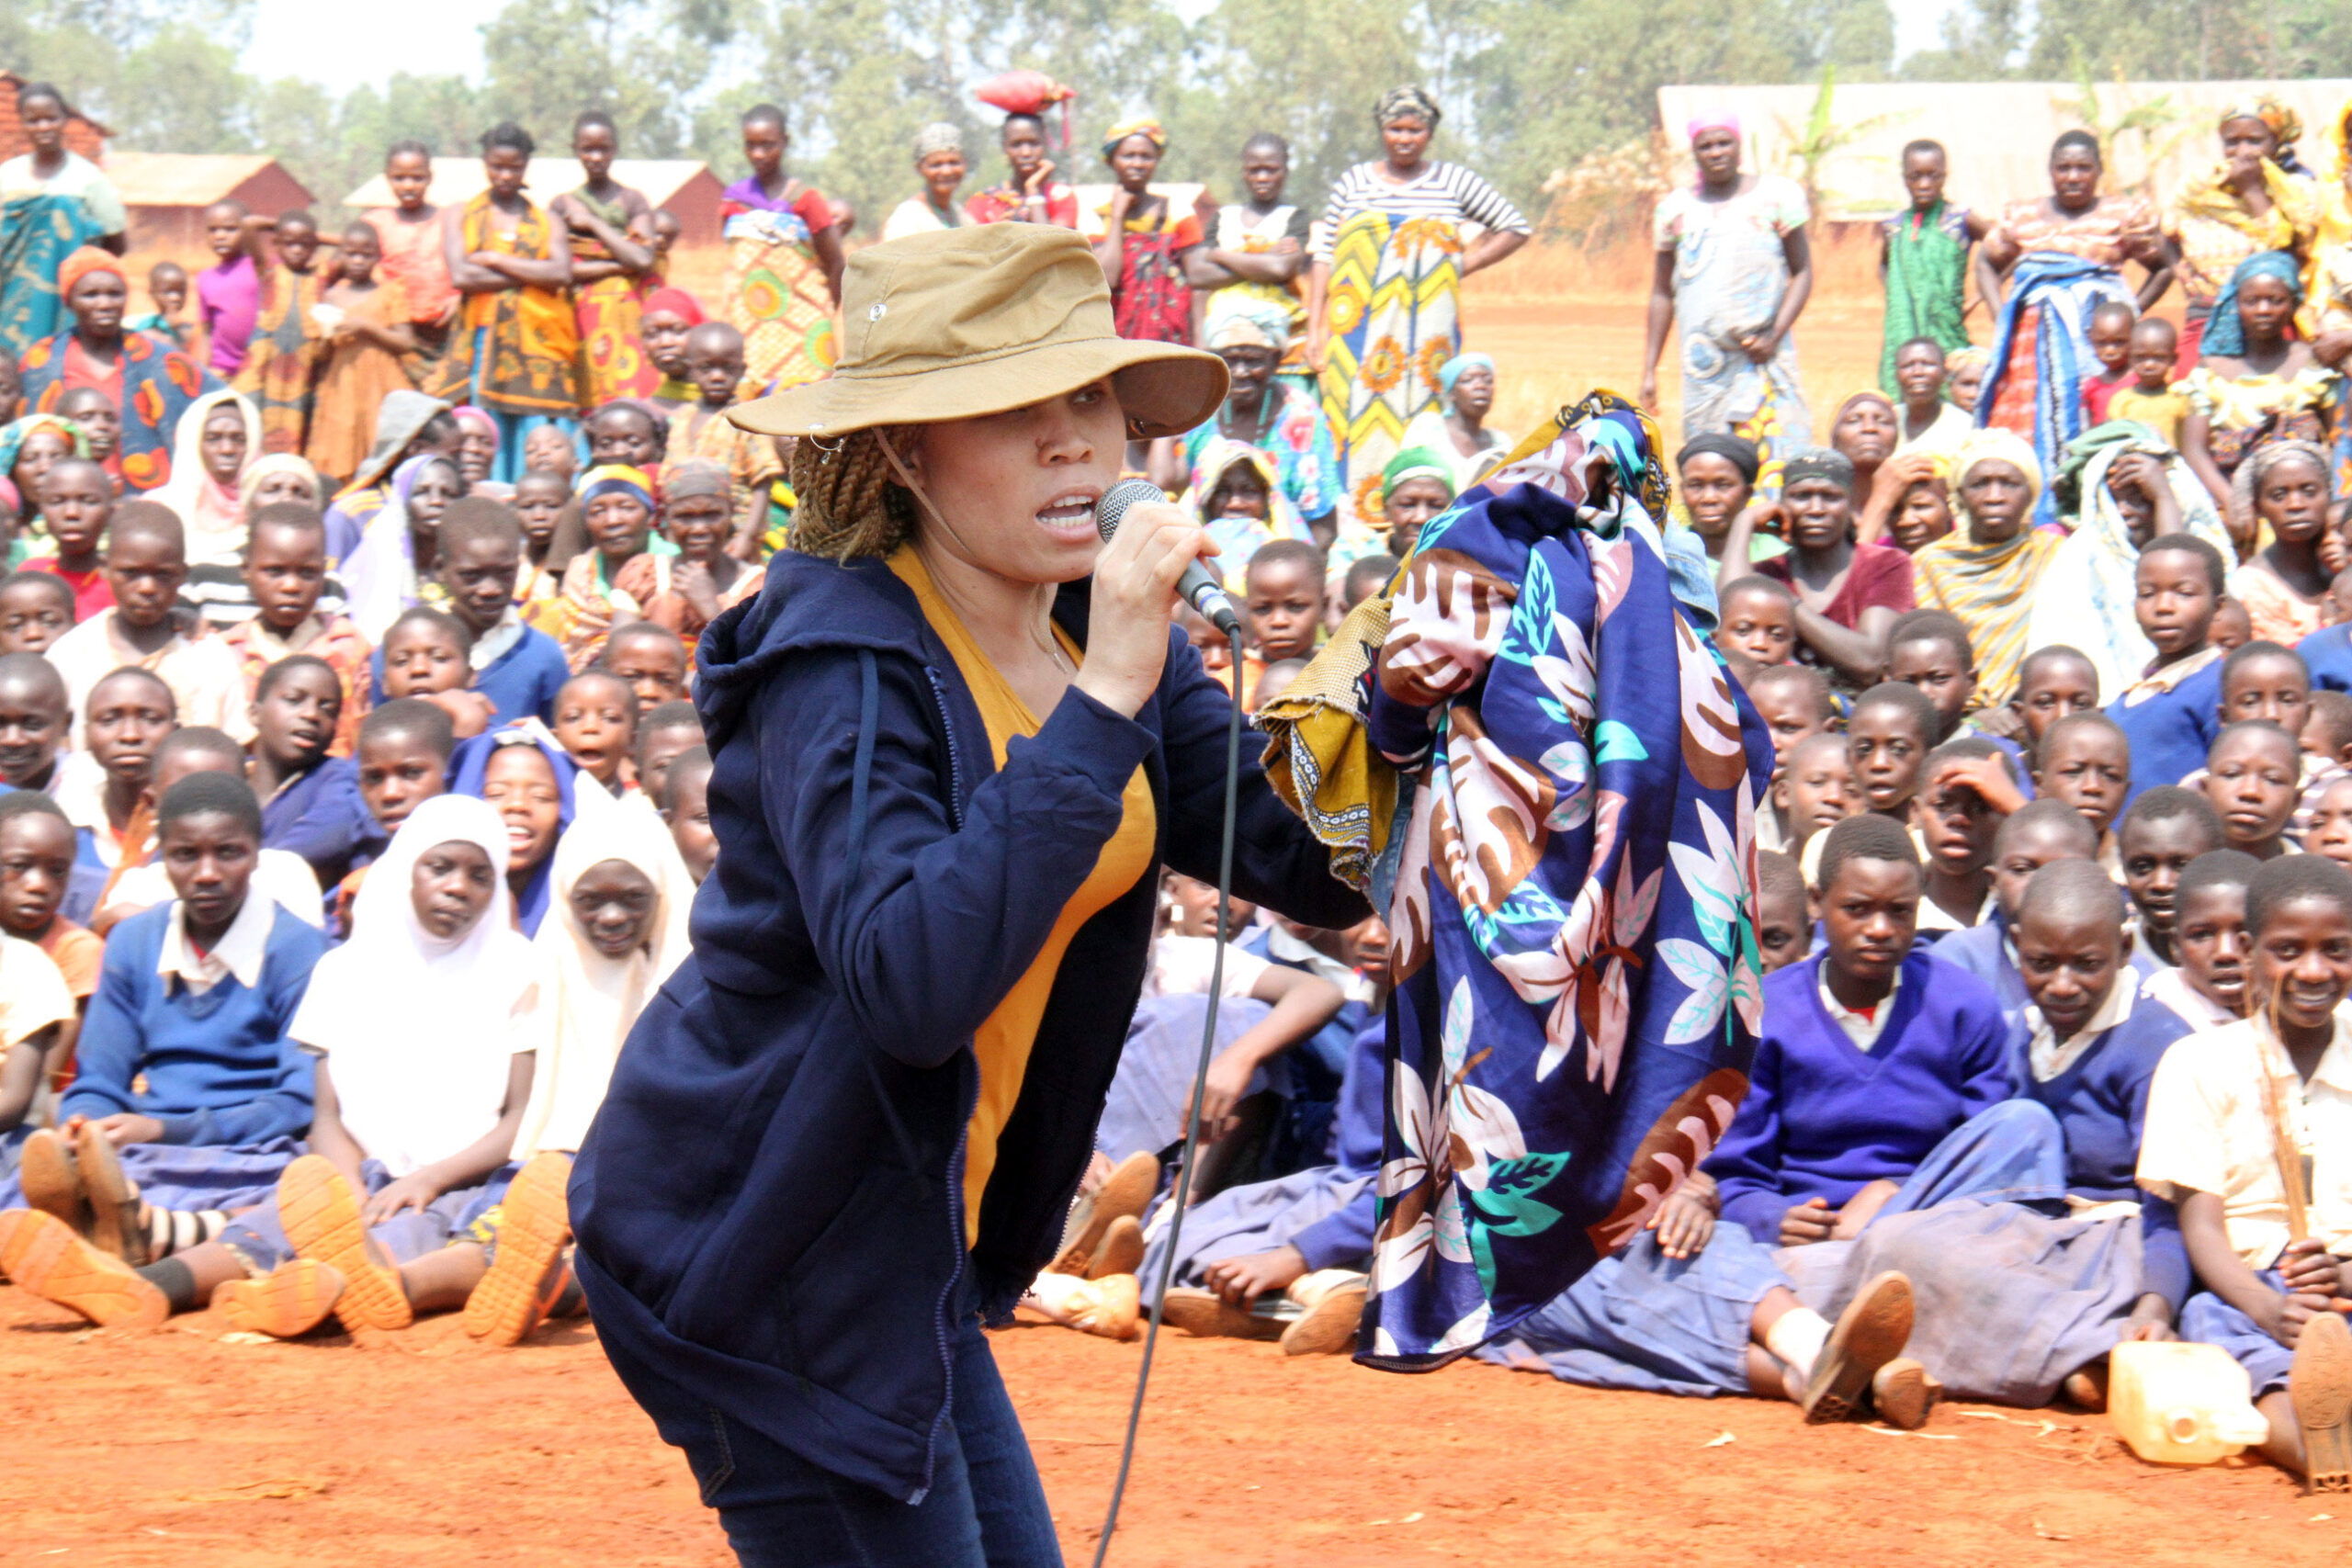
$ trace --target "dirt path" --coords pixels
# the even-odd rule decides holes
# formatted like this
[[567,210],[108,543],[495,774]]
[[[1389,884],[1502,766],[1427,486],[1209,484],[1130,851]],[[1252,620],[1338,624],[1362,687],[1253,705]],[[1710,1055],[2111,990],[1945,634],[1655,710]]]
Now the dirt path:
[[[1115,1562],[1125,1568],[1515,1564],[1869,1564],[1875,1568],[2064,1565],[2341,1564],[2352,1541],[2352,1504],[2301,1497],[2278,1473],[2256,1465],[2164,1472],[2124,1454],[2097,1417],[1939,1415],[1925,1438],[1804,1426],[1781,1404],[1594,1393],[1475,1364],[1416,1378],[1368,1372],[1340,1360],[1286,1361],[1272,1347],[1173,1337],[1165,1342]],[[0,1428],[10,1434],[0,1472],[0,1562],[119,1568],[724,1568],[729,1561],[684,1468],[628,1400],[581,1325],[510,1353],[481,1352],[446,1317],[402,1335],[288,1345],[229,1344],[208,1314],[153,1335],[87,1331],[13,1289],[0,1292]],[[1091,1551],[1138,1349],[1040,1327],[997,1337],[1073,1561]]]

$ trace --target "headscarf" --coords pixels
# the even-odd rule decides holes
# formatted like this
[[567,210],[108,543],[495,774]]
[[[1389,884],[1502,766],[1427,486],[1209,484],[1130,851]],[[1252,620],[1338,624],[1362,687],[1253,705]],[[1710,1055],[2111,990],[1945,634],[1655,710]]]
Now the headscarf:
[[[326,1053],[344,1123],[365,1151],[398,1178],[450,1156],[492,1130],[502,1109],[514,1054],[531,1048],[526,1005],[532,997],[537,966],[529,942],[513,930],[504,868],[509,851],[504,826],[495,808],[471,795],[442,795],[419,803],[373,864],[354,902],[350,941],[322,957],[288,1030],[292,1039]],[[488,908],[473,925],[455,939],[436,939],[417,919],[412,895],[414,867],[431,849],[456,841],[481,849],[495,873]]]
[[1382,471],[1380,492],[1382,505],[1404,482],[1421,478],[1434,478],[1443,482],[1451,492],[1453,487],[1453,470],[1442,456],[1424,446],[1404,448],[1395,456]]
[[2215,299],[2202,336],[2202,353],[2233,357],[2245,352],[2245,328],[2238,298],[2245,284],[2267,276],[2285,283],[2299,306],[2305,296],[2300,265],[2291,253],[2281,250],[2260,252],[2241,262]]
[[654,479],[640,468],[619,464],[606,464],[591,468],[581,479],[575,493],[584,515],[587,507],[600,497],[612,494],[629,494],[641,502],[650,513],[654,509],[657,489]]
[[[1186,498],[1206,532],[1221,547],[1216,568],[1231,592],[1245,587],[1248,563],[1261,547],[1276,539],[1311,541],[1314,536],[1282,488],[1275,466],[1260,450],[1234,438],[1213,433],[1193,463],[1193,483]],[[1211,496],[1235,468],[1248,468],[1259,477],[1268,494],[1268,511],[1264,520],[1212,515],[1206,511]]]
[[[534,942],[538,962],[538,1057],[531,1093],[512,1156],[521,1160],[546,1150],[577,1151],[604,1098],[616,1057],[639,1012],[690,949],[688,918],[695,886],[669,834],[654,812],[616,807],[587,817],[564,835],[552,856],[552,916],[541,925]],[[642,945],[622,959],[607,958],[594,947],[571,909],[571,893],[587,872],[606,861],[621,861],[646,875],[657,894]]]
[[322,508],[326,501],[324,481],[314,467],[300,456],[291,453],[271,453],[263,456],[249,463],[239,478],[237,491],[238,511],[241,517],[251,509],[254,495],[262,480],[275,474],[291,473],[304,479]]
[[416,390],[401,389],[388,392],[378,408],[373,446],[342,494],[380,484],[409,446],[435,415],[449,409],[450,404]]
[[59,266],[57,280],[58,294],[61,299],[69,299],[73,290],[85,276],[96,272],[108,272],[127,280],[127,273],[121,258],[96,246],[84,245],[72,252]]
[[0,505],[15,518],[21,520],[24,508],[22,497],[13,480],[0,473]]
[[1703,132],[1709,130],[1727,130],[1736,138],[1743,135],[1742,120],[1736,111],[1727,107],[1699,110],[1687,119],[1685,129],[1687,141],[1693,141]]
[[1442,113],[1435,98],[1419,85],[1404,85],[1392,89],[1380,97],[1374,108],[1375,125],[1382,129],[1402,118],[1419,118],[1433,131],[1442,123]]
[[501,432],[498,421],[488,411],[470,404],[462,404],[450,411],[461,427],[489,435],[495,441],[500,438]]
[[56,414],[37,412],[23,416],[0,428],[0,479],[10,478],[24,444],[31,435],[45,428],[55,430],[68,437],[74,457],[87,459],[91,453],[86,434],[78,423]]
[[1949,491],[1956,519],[1964,513],[1961,490],[1969,473],[1988,460],[2009,462],[2025,479],[2028,490],[2017,535],[1992,545],[1973,542],[1962,527],[1921,547],[1914,558],[1915,597],[1920,607],[1948,609],[1967,627],[1985,706],[2007,702],[2015,689],[2038,580],[2061,542],[2056,533],[2034,527],[2030,513],[2043,486],[2042,471],[2031,446],[2018,435],[1997,426],[1975,430],[1953,450]]
[[1973,344],[1962,348],[1951,351],[1946,356],[1947,379],[1964,370],[1974,370],[1981,372],[1989,369],[1991,359],[1989,348]]
[[732,476],[726,468],[715,462],[702,459],[685,459],[663,468],[660,476],[660,489],[665,503],[684,497],[704,495],[732,496],[734,486]]
[[2181,516],[2181,529],[2207,541],[2231,559],[2234,553],[2211,497],[2181,456],[2151,428],[2132,421],[2110,421],[2080,436],[2066,448],[2065,461],[2053,485],[2062,513],[2075,518],[2075,530],[2054,552],[2036,586],[2034,613],[2029,623],[2028,647],[2063,643],[2081,649],[2098,675],[2102,698],[2112,699],[2138,679],[2155,653],[2135,619],[2136,570],[2140,547],[2132,542],[2130,527],[2107,485],[2112,467],[2128,454],[2144,454],[2159,460]]
[[707,320],[699,303],[692,294],[680,288],[666,287],[653,291],[645,299],[642,313],[663,312],[675,314],[692,325],[700,324]]
[[1849,491],[1855,482],[1856,471],[1851,460],[1832,447],[1809,446],[1797,449],[1784,460],[1781,479],[1783,492],[1804,480],[1823,480]]
[[2215,120],[2216,131],[2233,119],[2249,118],[2259,120],[2272,132],[2277,145],[2271,162],[2287,174],[2309,177],[2311,173],[2299,160],[2293,144],[2301,139],[2303,129],[2296,110],[2267,95],[2226,105]]
[[204,429],[216,410],[231,407],[238,415],[245,434],[245,468],[260,456],[263,435],[259,416],[250,400],[232,389],[223,389],[197,397],[175,426],[169,479],[149,497],[173,510],[184,525],[188,566],[236,565],[241,558],[245,533],[239,485],[245,468],[240,468],[238,479],[223,484],[213,479],[203,463]]
[[1228,348],[1262,347],[1279,356],[1287,351],[1293,331],[1288,308],[1271,299],[1224,289],[1213,296],[1204,325],[1203,344],[1213,352]]
[[[2245,537],[2255,537],[2259,512],[2256,503],[2261,483],[2269,471],[2289,458],[2299,458],[2314,464],[2320,475],[2333,486],[2335,468],[2329,457],[2319,446],[2305,440],[2276,439],[2253,448],[2233,474],[2228,513]],[[2225,551],[2224,559],[2234,559],[2233,554]]]
[[1441,407],[1446,413],[1453,411],[1453,389],[1460,377],[1473,367],[1483,367],[1492,375],[1498,369],[1492,356],[1482,352],[1469,351],[1458,355],[1441,365],[1437,376],[1441,395]]
[[379,642],[393,622],[419,598],[408,503],[424,473],[434,464],[445,465],[457,473],[456,460],[435,452],[409,457],[392,471],[385,504],[371,519],[340,573],[346,591],[347,614],[371,643]]
[[1748,485],[1754,485],[1760,471],[1760,458],[1755,443],[1725,432],[1709,432],[1692,437],[1678,452],[1675,462],[1678,472],[1696,455],[1711,455],[1722,457],[1736,468]]
[[[507,746],[534,745],[551,764],[560,795],[558,849],[574,824],[619,807],[592,777],[585,787],[579,785],[582,771],[539,720],[527,717],[460,741],[453,752],[448,769],[449,793],[481,798],[489,760]],[[549,906],[555,852],[531,872],[528,883],[515,903],[515,919],[525,936],[537,935]]]
[[1168,140],[1167,133],[1159,122],[1149,117],[1138,117],[1116,124],[1107,132],[1102,144],[1102,154],[1107,162],[1125,140],[1137,135],[1145,136],[1156,148],[1164,150]]
[[1871,388],[1857,391],[1841,402],[1833,417],[1830,427],[1833,432],[1845,414],[1860,403],[1877,402],[1885,408],[1891,417],[1898,417],[1898,412],[1893,400],[1877,389]]
[[914,159],[918,162],[935,153],[951,151],[961,153],[963,150],[960,128],[951,122],[934,121],[922,127],[914,136],[912,147]]

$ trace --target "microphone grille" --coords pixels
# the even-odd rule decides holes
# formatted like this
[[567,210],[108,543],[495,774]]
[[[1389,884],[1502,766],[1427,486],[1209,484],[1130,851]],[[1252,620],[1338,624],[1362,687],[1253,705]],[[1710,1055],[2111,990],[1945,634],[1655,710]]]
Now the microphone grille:
[[1120,481],[1109,489],[1098,502],[1095,510],[1100,535],[1106,540],[1111,538],[1128,510],[1136,504],[1165,502],[1165,491],[1146,479],[1127,479]]

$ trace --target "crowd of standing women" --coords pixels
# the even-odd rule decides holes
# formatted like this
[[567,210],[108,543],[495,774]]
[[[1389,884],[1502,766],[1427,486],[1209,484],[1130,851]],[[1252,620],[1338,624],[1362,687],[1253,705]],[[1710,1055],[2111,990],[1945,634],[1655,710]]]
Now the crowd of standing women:
[[[18,92],[30,152],[0,166],[0,498],[15,570],[0,582],[0,1268],[15,1282],[100,1323],[220,1305],[242,1326],[306,1333],[330,1314],[367,1328],[461,1307],[478,1335],[508,1343],[576,1307],[564,1183],[636,1015],[684,954],[693,888],[709,873],[708,754],[692,696],[718,623],[795,540],[821,554],[833,489],[888,489],[883,444],[753,434],[729,411],[826,378],[860,323],[842,321],[846,210],[788,172],[786,115],[770,104],[740,117],[746,174],[725,189],[725,282],[714,300],[670,282],[673,218],[612,178],[618,135],[596,111],[572,127],[584,184],[541,204],[526,130],[503,123],[481,138],[486,188],[436,206],[428,148],[387,152],[392,204],[329,233],[311,213],[208,214],[213,265],[124,261],[124,213],[103,172],[67,151],[54,87]],[[2189,881],[2132,873],[2134,826],[2196,828],[2207,851],[2352,860],[2352,702],[2321,704],[2352,595],[2352,107],[2329,128],[2335,168],[2315,174],[2298,152],[2301,127],[2267,100],[2231,107],[2211,173],[2162,204],[2103,191],[2100,146],[2070,131],[2051,150],[2049,195],[1973,211],[1947,196],[1944,149],[1905,148],[1903,209],[1882,225],[1885,340],[1879,385],[1844,399],[1817,446],[1796,360],[1796,329],[1815,290],[1803,190],[1744,168],[1736,119],[1687,127],[1696,178],[1657,210],[1643,402],[1657,402],[1657,366],[1678,327],[1684,441],[1670,493],[1647,415],[1605,395],[1525,443],[1526,472],[1564,496],[1580,483],[1548,456],[1613,464],[1625,496],[1658,511],[1666,572],[1613,585],[1679,648],[1700,707],[1736,678],[1778,752],[1768,797],[1703,853],[1761,844],[1753,919],[1703,920],[1716,1017],[1736,987],[1765,988],[1761,1056],[1822,1073],[1757,1094],[1680,1196],[1591,1277],[1650,1292],[1641,1311],[1573,1292],[1529,1319],[1494,1358],[1623,1387],[1787,1393],[1815,1416],[1881,1412],[1916,1425],[1938,1379],[2030,1404],[2104,1356],[2119,1333],[2160,1337],[2188,1292],[2100,1271],[2086,1326],[2004,1382],[1969,1360],[1986,1346],[1954,1330],[1902,1359],[1887,1275],[1814,1281],[1787,1253],[1860,1239],[1879,1216],[1949,1215],[2008,1161],[2059,1160],[2051,1203],[2079,1186],[2053,1116],[2137,1151],[2141,1113],[2074,1101],[2074,1066],[2144,1000],[2175,1029],[2241,1027],[2236,991],[2177,933]],[[1291,201],[1279,136],[1239,147],[1237,200],[1173,200],[1159,179],[1164,129],[1127,119],[1100,140],[1107,197],[1082,201],[1046,112],[1067,94],[1012,103],[998,134],[1005,177],[967,197],[967,152],[946,123],[910,148],[919,190],[888,215],[884,241],[993,223],[1075,231],[1122,337],[1215,354],[1230,389],[1206,420],[1134,441],[1125,466],[1153,478],[1220,544],[1253,634],[1241,649],[1188,621],[1205,661],[1237,700],[1311,728],[1359,681],[1332,674],[1344,615],[1433,616],[1464,649],[1500,635],[1466,589],[1458,604],[1416,549],[1434,529],[1462,556],[1491,514],[1454,506],[1519,446],[1487,424],[1496,359],[1464,346],[1464,277],[1510,257],[1531,227],[1501,192],[1431,154],[1440,103],[1408,85],[1373,108],[1382,153],[1338,177],[1318,210]],[[1182,1284],[1155,1305],[1193,1331],[1351,1344],[1375,1258],[1377,1045],[1392,972],[1409,977],[1430,922],[1342,931],[1261,920],[1226,965],[1235,1008],[1201,1120],[1216,1123]],[[1066,1254],[1026,1303],[1098,1332],[1132,1329],[1162,1154],[1180,1141],[1212,927],[1200,888],[1174,880]],[[1853,1159],[1870,1118],[1841,1042],[1899,1052],[1921,1107],[1897,1159]],[[2256,926],[2279,908],[2321,904],[2352,953],[2352,882],[2208,867]],[[1464,819],[1430,880],[1538,860],[1510,838],[1518,805]],[[2013,931],[2080,942],[2106,990],[2019,972]],[[2206,1294],[2267,1327],[2246,1280],[2227,1273],[2217,1216],[2187,1244]],[[1978,991],[1908,955],[1915,926],[2002,939],[1939,949]],[[1566,792],[1527,813],[1544,831],[1589,829]],[[2280,1255],[2297,1299],[2317,1289],[2308,1247]],[[2102,1204],[2133,1206],[2131,1162],[2105,1172]],[[1677,1363],[1661,1345],[1709,1314],[1706,1342]],[[2143,1162],[2139,1186],[2213,1194]],[[2197,1139],[2193,1108],[2167,1105],[2167,1133]],[[1573,685],[1565,655],[1518,660]]]

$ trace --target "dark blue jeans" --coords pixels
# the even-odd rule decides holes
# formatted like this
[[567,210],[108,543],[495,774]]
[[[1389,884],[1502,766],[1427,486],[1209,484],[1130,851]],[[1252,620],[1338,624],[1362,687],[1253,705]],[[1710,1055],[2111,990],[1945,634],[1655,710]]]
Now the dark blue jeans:
[[669,1441],[683,1449],[707,1504],[716,1511],[742,1568],[1060,1568],[1063,1561],[1038,1473],[978,1319],[968,1313],[955,1332],[951,1428],[941,1438],[933,1487],[919,1505],[910,1505],[822,1469],[731,1417],[680,1393],[658,1404],[644,1385],[633,1388]]

